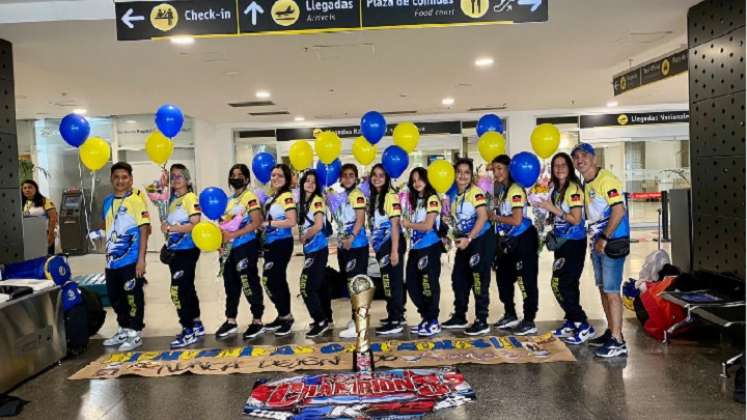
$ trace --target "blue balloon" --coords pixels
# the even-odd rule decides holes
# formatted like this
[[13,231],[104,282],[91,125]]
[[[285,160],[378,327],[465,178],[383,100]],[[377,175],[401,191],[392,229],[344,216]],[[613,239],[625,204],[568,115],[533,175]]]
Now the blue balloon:
[[164,104],[156,111],[155,122],[157,127],[166,137],[171,138],[175,137],[180,131],[184,122],[184,117],[181,110],[177,106],[169,104]]
[[270,180],[272,170],[276,164],[275,157],[274,159],[273,155],[267,152],[261,152],[254,156],[252,163],[252,170],[257,180],[264,184]]
[[202,191],[199,196],[199,203],[201,211],[208,219],[216,220],[222,216],[226,210],[226,207],[228,202],[228,198],[226,194],[222,189],[215,187],[209,187]]
[[526,152],[521,152],[512,157],[509,168],[511,176],[518,184],[525,188],[528,188],[536,182],[540,174],[541,168],[540,161],[537,156],[532,153],[524,151]]
[[376,111],[368,111],[361,119],[361,132],[362,134],[370,144],[377,144],[385,134],[387,128],[385,119],[383,115]]
[[77,147],[83,144],[90,134],[90,125],[84,116],[72,113],[65,116],[61,121],[59,127],[60,134],[66,142],[72,146]]
[[481,136],[485,133],[491,131],[495,131],[502,134],[504,133],[504,127],[502,119],[498,116],[494,114],[486,114],[481,117],[478,121],[476,127],[476,131],[479,138]]
[[458,194],[458,191],[457,186],[455,181],[454,183],[450,189],[446,192],[446,196],[450,198],[448,199],[453,202]]
[[318,161],[315,171],[316,172],[319,184],[323,186],[323,187],[327,187],[335,183],[339,178],[341,170],[341,163],[339,159],[336,159],[328,165],[323,163],[322,160]]
[[409,164],[409,160],[407,152],[399,146],[393,145],[386,148],[382,156],[382,164],[385,170],[390,177],[396,179],[406,170]]

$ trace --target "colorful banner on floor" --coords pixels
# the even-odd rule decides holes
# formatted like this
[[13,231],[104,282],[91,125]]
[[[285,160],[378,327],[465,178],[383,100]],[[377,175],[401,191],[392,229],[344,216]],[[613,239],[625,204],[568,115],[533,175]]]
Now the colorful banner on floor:
[[[166,351],[143,351],[116,353],[103,356],[74,374],[70,379],[103,379],[129,375],[148,377],[162,377],[189,373],[207,375],[222,375],[236,373],[286,372],[301,370],[352,370],[354,343],[297,344],[276,346],[250,345],[240,347]],[[371,348],[374,355],[374,367],[405,368],[444,366],[469,363],[482,364],[568,362],[576,360],[565,344],[548,333],[541,336],[522,337],[508,336],[492,336],[468,339],[454,338],[444,338],[433,340],[391,341],[372,343]]]
[[417,418],[441,409],[457,407],[476,399],[475,392],[456,368],[447,367],[438,369],[401,369],[381,371],[370,373],[338,373],[295,376],[270,382],[257,382],[244,407],[245,414],[251,417],[281,419],[339,418],[354,419],[396,419]]

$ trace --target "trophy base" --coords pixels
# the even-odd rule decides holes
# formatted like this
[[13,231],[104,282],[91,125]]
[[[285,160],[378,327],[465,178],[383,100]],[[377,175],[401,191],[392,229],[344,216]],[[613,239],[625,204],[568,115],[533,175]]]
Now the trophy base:
[[361,352],[355,351],[353,354],[353,370],[356,372],[367,373],[371,373],[374,369],[373,354],[370,349],[366,352]]

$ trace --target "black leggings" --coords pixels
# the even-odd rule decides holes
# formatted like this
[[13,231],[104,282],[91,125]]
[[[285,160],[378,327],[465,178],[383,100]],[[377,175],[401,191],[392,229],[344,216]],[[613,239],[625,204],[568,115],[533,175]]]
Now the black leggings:
[[440,278],[441,264],[440,259],[442,251],[442,244],[440,241],[430,246],[422,249],[411,249],[409,252],[406,269],[406,284],[409,295],[419,312],[423,321],[437,321],[439,314],[440,288],[439,280]]
[[565,313],[565,318],[572,322],[587,322],[587,317],[580,304],[580,300],[579,281],[583,270],[586,253],[586,238],[578,240],[567,240],[559,249],[554,252],[553,272],[551,282],[552,289],[558,302]]
[[306,254],[300,280],[300,291],[312,319],[317,323],[332,319],[331,302],[331,295],[324,278],[328,259],[329,251],[326,246],[318,251]]
[[287,277],[287,268],[293,252],[293,238],[284,238],[265,245],[264,256],[265,263],[263,269],[262,283],[270,299],[275,306],[279,317],[285,317],[291,314],[291,299]]
[[515,248],[507,254],[498,255],[496,274],[500,299],[504,306],[506,315],[517,316],[514,301],[514,283],[517,282],[522,292],[524,315],[524,319],[528,321],[534,321],[538,308],[538,288],[537,284],[538,270],[538,235],[535,226],[530,226],[526,231],[517,237]]
[[344,274],[347,280],[349,281],[358,274],[367,274],[368,262],[368,246],[364,246],[347,250],[341,247],[338,247],[337,252],[337,256],[340,273]]
[[176,308],[180,324],[185,328],[192,329],[194,326],[194,320],[200,317],[199,301],[195,287],[195,267],[200,255],[200,250],[196,248],[185,250],[175,250],[173,258],[169,264],[169,268],[171,275],[171,279],[170,294],[172,302]]
[[261,288],[257,267],[259,252],[258,240],[255,239],[232,249],[224,266],[223,275],[226,298],[225,317],[235,319],[237,316],[240,297],[242,291],[249,304],[253,318],[260,321],[264,311],[262,286]]
[[386,306],[389,320],[394,321],[398,321],[403,318],[405,301],[404,276],[405,253],[406,247],[404,239],[401,234],[398,247],[399,261],[396,266],[392,266],[390,261],[391,249],[391,239],[385,242],[376,253],[376,257],[378,261],[381,270],[384,293],[387,304]]
[[117,316],[117,322],[119,327],[141,331],[144,327],[144,303],[143,278],[136,278],[135,273],[136,264],[131,264],[120,268],[104,270],[108,296],[111,304]]
[[472,240],[468,247],[464,250],[457,250],[452,275],[452,286],[454,293],[454,314],[465,319],[469,303],[470,289],[475,294],[475,309],[476,319],[486,323],[489,313],[489,290],[492,260],[490,256],[494,255],[494,238],[490,232],[484,232],[482,235]]

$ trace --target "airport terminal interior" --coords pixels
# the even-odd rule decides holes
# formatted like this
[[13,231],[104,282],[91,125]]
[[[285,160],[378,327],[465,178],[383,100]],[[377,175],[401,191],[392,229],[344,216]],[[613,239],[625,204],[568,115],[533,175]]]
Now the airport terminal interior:
[[0,417],[79,419],[413,419],[745,419],[745,2],[735,0],[369,0],[0,0]]

